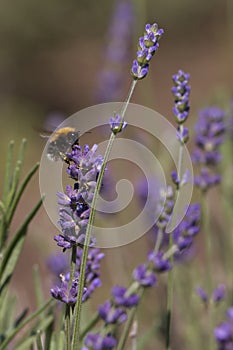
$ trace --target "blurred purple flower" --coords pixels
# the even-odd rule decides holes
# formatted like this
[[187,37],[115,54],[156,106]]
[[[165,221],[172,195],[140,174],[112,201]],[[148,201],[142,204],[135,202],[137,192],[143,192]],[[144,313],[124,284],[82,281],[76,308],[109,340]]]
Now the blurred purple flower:
[[200,188],[204,193],[210,188],[218,184],[222,180],[219,174],[215,173],[215,169],[217,165],[221,160],[221,156],[218,149],[224,140],[224,135],[226,127],[224,120],[225,116],[225,112],[219,108],[215,106],[200,111],[198,121],[196,127],[196,137],[195,139],[196,147],[193,152],[192,159],[195,164],[199,164],[200,168],[200,172],[195,178],[195,182],[196,186]]
[[85,345],[89,348],[83,347],[82,350],[110,350],[114,348],[117,344],[117,343],[116,339],[112,336],[107,334],[108,335],[104,335],[99,333],[89,333],[85,338]]
[[99,306],[98,311],[100,318],[104,320],[105,324],[113,324],[117,323],[119,324],[124,322],[127,320],[127,316],[126,312],[122,309],[118,307],[115,307],[110,301],[106,301],[103,305]]
[[107,47],[104,53],[103,62],[103,69],[100,73],[98,79],[97,93],[96,95],[98,102],[104,102],[117,101],[120,99],[122,87],[124,86],[125,76],[124,67],[127,65],[130,48],[133,35],[133,23],[134,19],[133,6],[131,1],[121,0],[116,2],[116,3],[112,19],[110,21],[110,25],[107,36]]
[[61,253],[57,253],[55,254],[50,256],[47,260],[47,265],[49,269],[56,277],[63,273],[67,272],[69,268],[69,263],[68,258],[65,254]]
[[197,294],[204,303],[207,306],[211,300],[216,305],[225,298],[225,289],[226,291],[225,285],[220,285],[216,288],[214,289],[210,299],[209,297],[205,290],[201,287],[196,287],[195,290]]
[[219,325],[219,326],[215,328],[214,333],[215,338],[218,346],[217,350],[232,350],[233,348],[233,307],[230,307],[227,312],[228,319],[224,322]]
[[154,272],[147,268],[146,264],[140,264],[133,272],[133,276],[134,280],[138,282],[141,286],[146,287],[150,287],[156,284],[156,276]]
[[129,295],[127,293],[127,288],[119,286],[115,286],[114,288],[113,286],[112,292],[114,303],[119,306],[124,306],[127,308],[129,308],[137,305],[139,301],[139,298],[137,294],[135,293],[133,293]]

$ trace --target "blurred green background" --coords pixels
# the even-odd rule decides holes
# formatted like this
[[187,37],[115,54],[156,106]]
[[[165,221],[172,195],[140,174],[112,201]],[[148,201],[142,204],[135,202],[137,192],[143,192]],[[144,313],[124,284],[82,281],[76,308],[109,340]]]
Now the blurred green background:
[[[6,149],[10,140],[15,140],[16,151],[23,136],[28,140],[24,173],[36,162],[40,160],[45,142],[40,136],[39,130],[43,128],[50,113],[60,113],[67,117],[81,109],[100,102],[96,98],[96,91],[99,87],[99,75],[106,65],[105,50],[110,41],[109,28],[118,1],[55,0],[34,2],[30,0],[13,1],[1,0],[0,23],[0,96],[1,146],[0,169],[3,174]],[[206,1],[194,0],[146,0],[132,0],[134,21],[131,28],[132,32],[127,61],[122,66],[122,81],[117,100],[124,100],[131,82],[130,67],[135,56],[137,40],[144,30],[144,24],[156,21],[165,31],[158,52],[152,61],[149,76],[139,84],[132,101],[155,109],[172,121],[173,98],[170,92],[172,84],[171,77],[179,68],[191,73],[191,115],[189,119],[190,126],[195,123],[197,109],[210,103],[217,102],[223,105],[233,93],[233,43],[232,39],[233,29],[233,0],[211,0]],[[35,263],[39,264],[44,278],[45,295],[48,296],[51,283],[46,267],[45,260],[50,253],[56,249],[52,237],[57,232],[42,208],[32,224],[12,287],[17,289],[17,295],[25,304],[29,301],[32,306],[35,301],[33,289],[31,266]],[[144,261],[148,247],[144,240],[140,240],[129,246],[109,251],[103,267],[103,273],[105,277],[104,288],[96,293],[97,304],[109,295],[108,287],[115,283],[127,283],[132,268],[138,263]],[[14,222],[15,228],[39,197],[38,178],[35,178],[25,193]],[[155,317],[150,305],[145,304],[143,314],[147,312],[146,323]],[[108,261],[119,266],[118,276],[113,276]],[[155,294],[160,292],[151,291],[153,300]],[[176,338],[179,345],[179,330]],[[140,252],[136,256],[133,251]],[[163,291],[163,285],[158,287]]]

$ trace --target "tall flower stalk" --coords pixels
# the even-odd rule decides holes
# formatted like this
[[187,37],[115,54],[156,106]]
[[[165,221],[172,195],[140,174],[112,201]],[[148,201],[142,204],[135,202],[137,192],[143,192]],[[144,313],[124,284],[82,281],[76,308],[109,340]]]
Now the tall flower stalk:
[[201,191],[202,199],[203,221],[203,225],[206,241],[206,254],[207,264],[208,286],[208,290],[209,294],[213,290],[212,271],[211,265],[212,265],[212,238],[209,216],[209,210],[207,196],[210,189],[220,183],[221,179],[216,167],[221,160],[221,155],[219,151],[219,147],[222,143],[224,139],[225,125],[224,119],[225,115],[224,111],[215,106],[204,109],[200,111],[198,121],[196,127],[195,148],[192,156],[193,162],[199,166],[199,173],[195,177],[195,184]]
[[[188,140],[188,129],[183,125],[188,117],[190,108],[189,104],[190,86],[188,85],[190,77],[188,73],[185,73],[180,69],[177,74],[173,76],[173,80],[174,84],[172,90],[175,100],[175,105],[173,109],[173,113],[175,117],[176,123],[178,124],[177,131],[177,138],[179,142],[180,146],[179,151],[178,166],[178,170],[172,172],[172,179],[176,186],[176,196],[178,197],[181,186],[185,184],[183,171],[182,167],[183,151],[184,146]],[[168,274],[167,298],[166,335],[166,349],[169,350],[171,349],[171,341],[170,337],[171,329],[172,305],[173,301],[173,270],[170,270]],[[173,234],[169,234],[169,244],[170,250],[173,245]],[[171,265],[174,263],[173,259],[173,255],[171,255],[170,260]]]
[[112,131],[99,172],[98,173],[97,181],[91,205],[85,236],[80,272],[78,293],[74,313],[74,330],[71,348],[72,350],[76,350],[80,344],[80,328],[81,316],[82,298],[85,276],[85,271],[88,252],[89,245],[91,241],[91,231],[93,226],[95,215],[95,211],[97,200],[101,186],[107,162],[115,139],[117,134],[122,131],[123,127],[126,125],[124,121],[125,114],[136,85],[137,81],[143,79],[148,74],[149,64],[159,45],[158,41],[163,33],[163,30],[158,28],[158,24],[152,24],[154,25],[146,24],[144,36],[139,39],[137,58],[134,60],[131,72],[134,80],[133,81],[127,98],[120,113],[120,119],[118,114],[114,121],[114,130],[113,127],[113,120],[110,121]]

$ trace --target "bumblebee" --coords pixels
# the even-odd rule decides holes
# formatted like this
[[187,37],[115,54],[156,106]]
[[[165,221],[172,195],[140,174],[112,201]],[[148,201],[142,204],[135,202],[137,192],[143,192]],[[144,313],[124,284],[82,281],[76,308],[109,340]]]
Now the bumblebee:
[[50,137],[47,148],[47,156],[49,160],[54,161],[62,160],[66,162],[69,162],[66,156],[66,154],[73,145],[78,144],[79,144],[79,132],[77,132],[75,128],[71,127],[64,127],[55,131],[53,135]]

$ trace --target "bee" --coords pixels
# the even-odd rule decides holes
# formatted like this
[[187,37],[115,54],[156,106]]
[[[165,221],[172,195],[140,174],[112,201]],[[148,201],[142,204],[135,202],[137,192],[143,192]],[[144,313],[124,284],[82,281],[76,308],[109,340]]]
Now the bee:
[[75,128],[71,127],[64,127],[55,131],[53,135],[50,137],[47,148],[47,156],[49,160],[54,161],[62,160],[66,162],[67,163],[69,163],[69,161],[67,157],[66,158],[66,154],[72,146],[76,144],[78,145],[79,143],[79,133]]

